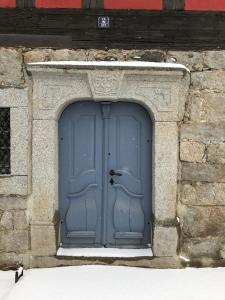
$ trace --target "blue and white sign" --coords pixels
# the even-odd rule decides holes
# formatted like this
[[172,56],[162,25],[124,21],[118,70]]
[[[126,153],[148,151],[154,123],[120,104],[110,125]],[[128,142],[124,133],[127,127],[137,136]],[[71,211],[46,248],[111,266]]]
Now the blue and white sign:
[[98,17],[98,28],[110,28],[110,18],[105,16],[101,16],[103,17]]

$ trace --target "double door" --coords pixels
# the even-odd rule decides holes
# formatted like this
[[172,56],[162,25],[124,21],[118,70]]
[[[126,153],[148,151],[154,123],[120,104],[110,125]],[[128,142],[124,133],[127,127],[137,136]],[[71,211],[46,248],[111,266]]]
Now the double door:
[[61,242],[63,247],[113,247],[136,248],[146,247],[150,242],[151,192],[151,146],[152,124],[149,116],[143,107],[137,104],[122,102],[113,103],[109,102],[96,103],[96,102],[83,101],[72,104],[65,109],[59,121],[59,198]]

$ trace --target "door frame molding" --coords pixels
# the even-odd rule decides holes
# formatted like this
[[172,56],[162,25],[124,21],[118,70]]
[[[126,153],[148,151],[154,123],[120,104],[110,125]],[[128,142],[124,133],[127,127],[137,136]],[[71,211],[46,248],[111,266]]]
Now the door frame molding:
[[[152,168],[153,183],[152,208],[154,221],[153,228],[153,255],[159,257],[176,257],[178,244],[177,201],[178,193],[179,171],[180,166],[178,157],[179,149],[179,122],[183,119],[185,108],[185,102],[190,82],[190,77],[187,68],[181,65],[170,64],[131,62],[117,63],[69,62],[62,64],[55,62],[34,64],[27,65],[27,70],[32,74],[33,80],[32,100],[33,104],[32,137],[32,190],[29,214],[31,221],[31,255],[38,251],[44,255],[56,255],[58,244],[56,237],[58,232],[57,214],[58,210],[58,120],[63,110],[70,104],[77,101],[87,100],[102,101],[122,101],[138,103],[145,107],[149,113],[153,123],[153,147]],[[49,237],[43,244],[43,236]]]

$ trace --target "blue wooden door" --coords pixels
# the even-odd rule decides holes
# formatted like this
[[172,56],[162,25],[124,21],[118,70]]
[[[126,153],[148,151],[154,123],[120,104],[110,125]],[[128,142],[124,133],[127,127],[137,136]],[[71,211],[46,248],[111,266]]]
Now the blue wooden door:
[[103,128],[101,107],[93,102],[81,102],[73,104],[66,108],[61,117],[59,123],[59,202],[61,225],[61,241],[64,247],[72,247],[76,245],[101,245],[101,219],[102,185],[102,136]]
[[145,247],[150,241],[151,193],[151,145],[152,125],[149,115],[141,105],[129,103],[93,102],[79,102],[69,106],[63,113],[59,122],[59,203],[61,227],[61,241],[63,247],[129,247]]

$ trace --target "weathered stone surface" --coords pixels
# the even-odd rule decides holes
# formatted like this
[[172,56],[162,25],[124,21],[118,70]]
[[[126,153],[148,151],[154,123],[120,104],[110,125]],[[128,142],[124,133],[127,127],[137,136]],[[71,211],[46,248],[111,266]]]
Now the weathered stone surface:
[[171,58],[175,58],[177,63],[183,64],[187,67],[192,71],[202,71],[204,67],[203,58],[203,53],[199,52],[189,51],[169,51],[167,55],[167,60],[171,61]]
[[205,256],[198,258],[192,258],[191,262],[189,264],[190,267],[197,267],[208,268],[217,267],[221,265],[222,267],[223,263],[223,262],[217,258],[212,258]]
[[159,50],[143,50],[141,51],[132,51],[128,53],[127,54],[125,58],[127,60],[143,61],[154,62],[164,62],[166,58],[166,56],[164,52]]
[[184,140],[180,142],[180,159],[181,161],[194,162],[204,162],[205,160],[205,154],[206,146],[205,144],[189,140]]
[[219,93],[204,91],[195,91],[190,93],[188,108],[189,108],[189,113],[190,119],[191,121],[200,122],[216,122],[225,121],[225,93],[219,92]]
[[203,99],[204,99],[206,115],[206,121],[209,122],[218,122],[225,121],[225,104],[224,106],[225,100],[225,93],[217,93],[203,92],[202,95]]
[[[40,256],[31,256],[30,261],[30,268],[38,268],[64,266],[69,266],[92,265],[107,265],[108,263],[106,259],[102,259],[102,260],[94,258],[89,260],[83,259],[78,259],[74,258],[66,259],[59,258],[52,256]],[[111,258],[110,261],[110,265],[118,266],[141,267],[145,267],[156,269],[171,269],[184,268],[180,260],[176,257],[154,257],[154,259],[150,258],[150,259],[126,260],[115,260],[113,263]]]
[[193,207],[179,206],[179,214],[181,225],[182,234],[186,237],[206,237],[210,236],[215,237],[225,237],[225,206],[218,207],[218,206],[197,207]]
[[182,254],[190,258],[200,258],[203,256],[215,258],[219,258],[220,256],[220,250],[222,246],[222,242],[220,238],[201,238],[196,239],[192,238],[193,239],[185,239],[181,246],[181,254]]
[[29,254],[20,253],[8,252],[1,252],[0,259],[0,270],[12,270],[18,269],[19,266],[23,265],[25,269],[30,268]]
[[24,53],[24,61],[25,63],[42,62],[47,61],[51,58],[50,57],[52,50],[50,49],[35,49]]
[[21,210],[22,211],[14,211],[14,215],[13,219],[14,229],[20,230],[25,229],[27,229],[28,225],[27,223],[27,219],[26,212]]
[[0,106],[3,107],[27,107],[28,105],[28,90],[27,88],[23,89],[17,88],[11,88],[13,87],[9,88],[0,89]]
[[183,268],[183,266],[180,261],[179,258],[174,256],[175,257],[155,257],[151,259],[138,258],[137,260],[114,260],[116,261],[112,263],[112,265],[117,266],[139,267],[141,267],[155,269],[166,269]]
[[215,71],[195,72],[192,74],[191,79],[191,84],[193,88],[201,90],[208,90],[225,91],[225,71],[221,70],[217,70]]
[[220,257],[223,259],[225,259],[225,243],[223,243],[222,247],[221,245],[220,253]]
[[123,61],[138,61],[159,62],[164,62],[166,58],[166,55],[164,51],[158,50],[124,50],[116,49],[98,50],[90,49],[92,50],[86,51],[87,60],[90,61],[96,60],[97,61],[118,61],[116,60]]
[[11,252],[9,253],[1,253],[0,258],[0,270],[3,269],[3,270],[7,270],[11,268],[13,268],[18,265],[19,261],[18,256],[18,254]]
[[225,51],[223,50],[218,50],[216,51],[206,51],[205,50],[203,60],[204,58],[204,63],[205,67],[206,67],[210,69],[225,69]]
[[54,217],[55,207],[57,205],[56,200],[58,196],[57,179],[57,164],[56,143],[55,139],[56,135],[56,122],[52,120],[35,120],[33,123],[33,149],[32,153],[33,169],[33,192],[32,196],[33,200],[33,208],[32,217],[33,221],[48,222],[52,222]]
[[118,61],[116,60],[122,61],[127,60],[138,61],[161,62],[165,61],[166,55],[164,51],[158,50],[132,50],[114,49],[100,50],[96,49],[84,50],[75,50],[63,49],[61,50],[52,51],[51,60],[74,60],[81,61],[79,60],[87,61],[85,60],[92,61]]
[[87,59],[86,53],[85,50],[75,50],[65,49],[62,49],[58,50],[52,51],[51,55],[50,60],[55,61],[86,61]]
[[4,227],[3,228],[7,230],[12,229],[13,229],[13,217],[12,212],[8,211],[5,211],[2,216],[0,221],[0,225],[1,225],[0,227]]
[[42,225],[40,226],[36,225],[32,225],[31,228],[31,249],[33,254],[44,255],[55,255],[56,253],[56,235],[54,226]]
[[201,123],[197,124],[195,123],[185,124],[181,125],[180,134],[180,138],[181,140],[185,139],[197,141],[207,144],[214,143],[223,143],[225,139],[225,134],[224,136],[225,128],[225,122],[220,122],[218,123]]
[[7,177],[0,177],[0,195],[19,195],[23,196],[28,194],[28,180],[27,176],[11,176]]
[[199,183],[193,184],[195,183],[191,184],[185,184],[181,186],[181,192],[180,199],[183,204],[195,206],[195,205],[199,206],[200,205],[225,205],[225,184],[223,183]]
[[[174,219],[176,214],[176,209],[177,179],[178,150],[177,125],[175,122],[156,122],[155,125],[155,132],[154,155],[154,164],[153,166],[155,175],[153,183],[153,197],[154,201],[153,208],[153,212],[157,221],[164,221]],[[163,177],[166,180],[162,180]]]
[[0,48],[0,85],[19,85],[21,81],[22,73],[22,55],[19,51],[12,49]]
[[157,226],[154,228],[153,247],[153,252],[154,256],[160,257],[161,256],[176,256],[177,252],[178,236],[177,228],[175,227],[165,227]]
[[188,109],[186,113],[190,120],[196,122],[206,122],[206,112],[205,101],[203,97],[201,92],[197,90],[197,91],[194,90],[193,92],[193,90],[189,92],[188,103],[187,101],[188,106],[187,107]]
[[92,49],[88,51],[87,52],[87,60],[90,61],[115,61],[119,60],[122,61],[126,59],[126,55],[127,51],[117,49],[99,50]]
[[0,259],[0,271],[1,269],[5,270],[9,270],[13,269],[14,270],[20,266],[21,265],[22,265],[26,268],[29,268],[29,264],[26,262],[28,262],[26,258],[27,256],[23,254],[20,254],[12,252],[1,252]]
[[29,145],[29,116],[28,108],[16,107],[18,108],[11,108],[10,114],[11,138],[11,175],[28,175],[28,171]]
[[182,180],[192,181],[197,182],[201,181],[204,182],[225,182],[225,165],[215,164],[211,165],[213,164],[187,163],[182,163]]
[[[60,259],[55,256],[47,256],[35,255],[31,255],[30,258],[30,267],[33,268],[45,268],[63,266],[73,266],[88,265],[94,265],[99,264],[99,262],[97,258],[93,259],[93,261],[88,261],[85,259],[78,259],[74,258],[68,259],[64,259],[60,258]],[[107,263],[101,263],[104,265]]]
[[225,143],[221,144],[212,144],[208,146],[207,151],[207,161],[211,163],[220,164],[225,164]]
[[29,238],[28,231],[24,230],[12,230],[14,231],[9,231],[1,232],[0,237],[0,251],[20,253],[28,250],[29,246]]
[[21,209],[26,209],[27,207],[27,199],[19,197],[13,196],[15,197],[7,197],[1,196],[0,199],[0,210],[4,210]]

